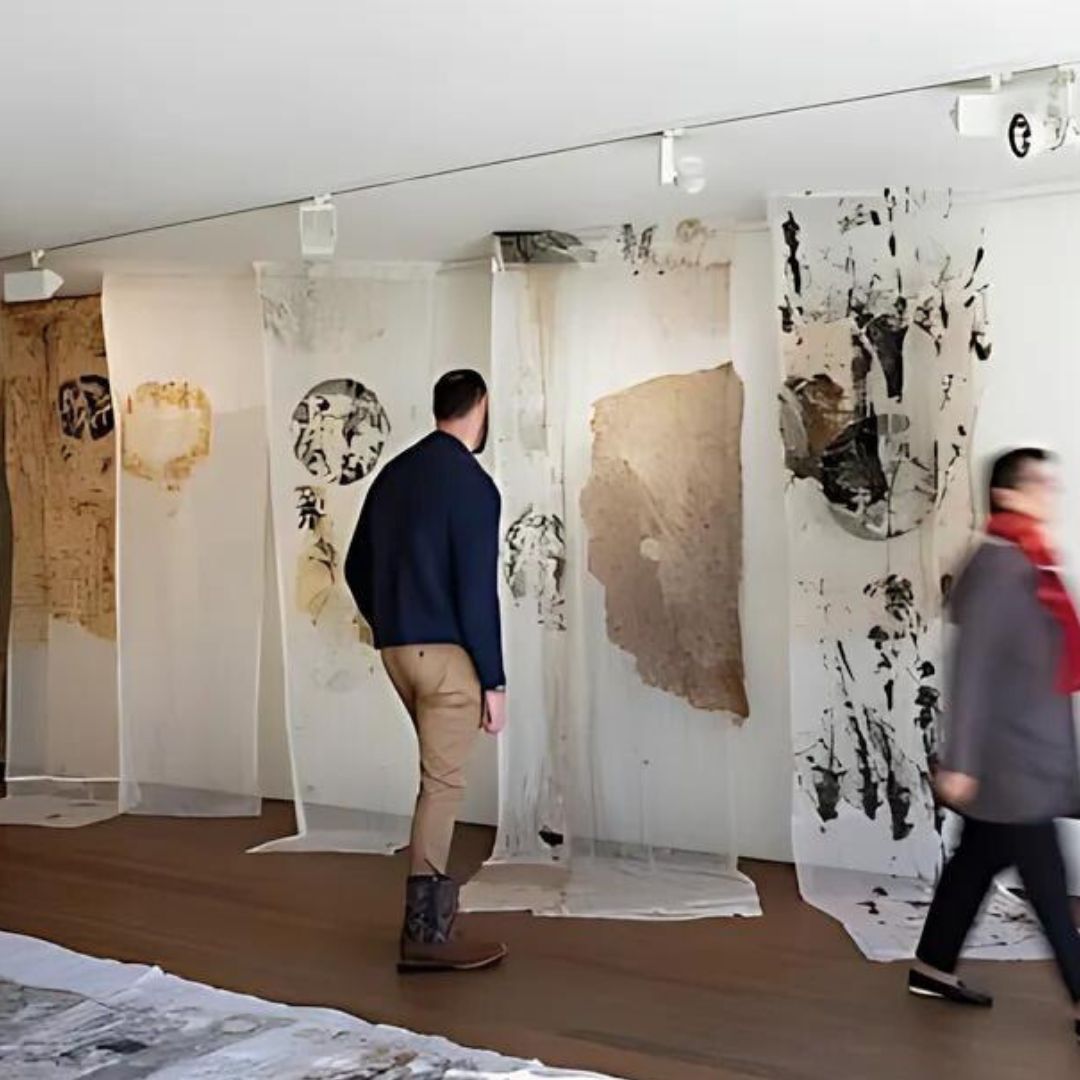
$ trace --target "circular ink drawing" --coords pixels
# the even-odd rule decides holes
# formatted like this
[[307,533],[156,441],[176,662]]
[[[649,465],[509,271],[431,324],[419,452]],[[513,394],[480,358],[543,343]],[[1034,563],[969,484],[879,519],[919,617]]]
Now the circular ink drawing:
[[374,392],[352,379],[343,378],[324,381],[313,387],[297,405],[292,414],[292,430],[295,455],[313,477],[326,482],[347,485],[366,477],[377,465],[391,430],[389,418]]
[[98,440],[109,435],[114,430],[114,416],[109,379],[103,375],[85,374],[61,384],[58,392],[57,405],[61,430],[68,438]]

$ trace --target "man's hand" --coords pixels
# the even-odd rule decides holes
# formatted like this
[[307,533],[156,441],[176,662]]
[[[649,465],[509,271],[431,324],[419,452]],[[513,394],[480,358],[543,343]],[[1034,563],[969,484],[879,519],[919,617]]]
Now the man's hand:
[[956,808],[962,808],[974,799],[978,790],[978,780],[974,777],[963,773],[946,771],[940,771],[935,777],[935,786],[939,797],[944,804]]
[[496,735],[503,731],[506,725],[506,695],[504,690],[490,690],[485,692],[485,705],[482,723],[484,730],[490,734]]

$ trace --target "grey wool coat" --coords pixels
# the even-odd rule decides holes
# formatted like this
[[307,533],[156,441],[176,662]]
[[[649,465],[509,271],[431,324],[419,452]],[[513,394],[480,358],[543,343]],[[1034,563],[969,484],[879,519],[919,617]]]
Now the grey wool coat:
[[979,782],[978,795],[962,810],[966,817],[998,823],[1032,823],[1080,815],[1080,777],[1072,698],[1056,690],[1062,635],[1059,625],[1037,598],[1038,571],[1017,546],[990,538],[976,552],[954,586],[950,601],[950,614],[956,626],[945,703],[942,767],[974,776]]

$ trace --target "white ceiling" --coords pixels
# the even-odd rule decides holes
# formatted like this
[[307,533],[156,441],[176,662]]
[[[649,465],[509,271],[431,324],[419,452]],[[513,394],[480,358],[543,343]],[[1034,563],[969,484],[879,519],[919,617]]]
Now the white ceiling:
[[[1011,0],[911,0],[904,6],[841,0],[231,0],[4,0],[0,7],[0,256],[363,184],[487,162],[705,119],[728,118],[1080,58],[1080,4],[1063,0]],[[647,139],[402,185],[338,199],[343,255],[370,258],[458,258],[477,253],[493,228],[566,227],[689,213],[744,221],[762,217],[767,193],[805,189],[856,190],[903,183],[977,190],[1080,182],[1080,155],[1066,150],[1021,166],[999,144],[957,139],[948,119],[949,91],[925,92],[705,129],[686,137],[709,164],[709,189],[695,200],[657,187],[655,140]],[[295,209],[278,209],[114,242],[49,259],[66,275],[109,261],[227,263],[296,256]]]

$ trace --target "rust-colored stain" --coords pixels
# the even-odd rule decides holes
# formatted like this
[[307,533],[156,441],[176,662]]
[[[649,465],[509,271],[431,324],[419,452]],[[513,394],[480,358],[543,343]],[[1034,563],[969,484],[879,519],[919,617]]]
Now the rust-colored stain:
[[133,475],[159,484],[169,491],[178,491],[189,478],[197,465],[209,456],[211,449],[212,410],[209,398],[204,390],[187,382],[170,381],[164,383],[150,382],[140,385],[125,400],[122,424],[122,462],[124,470]]
[[50,618],[77,624],[99,637],[115,641],[115,440],[113,407],[98,296],[4,307],[1,328],[5,422],[5,463],[12,510],[13,539],[11,632],[15,641],[46,643]]
[[681,697],[697,708],[747,717],[739,611],[742,532],[740,444],[743,398],[741,382],[730,363],[709,371],[654,379],[598,401],[594,407],[592,471],[580,502],[588,533],[589,569],[605,588],[609,640],[634,656],[643,681]]

